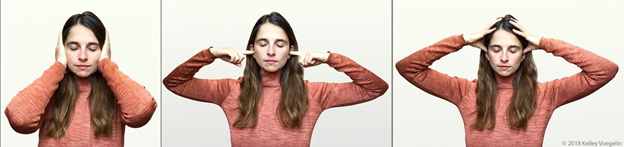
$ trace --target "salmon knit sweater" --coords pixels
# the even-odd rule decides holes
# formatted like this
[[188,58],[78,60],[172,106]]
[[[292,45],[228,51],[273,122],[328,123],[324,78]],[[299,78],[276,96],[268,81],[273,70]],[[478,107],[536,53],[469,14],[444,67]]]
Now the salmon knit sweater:
[[239,99],[241,78],[235,79],[199,79],[193,77],[200,68],[213,62],[216,58],[206,48],[172,71],[163,81],[164,85],[172,92],[183,97],[204,102],[214,103],[220,106],[225,113],[229,126],[232,146],[265,146],[269,147],[286,146],[294,147],[303,146],[309,146],[313,129],[316,122],[322,111],[333,107],[351,105],[368,101],[380,96],[388,89],[388,84],[374,74],[348,58],[332,52],[327,61],[328,65],[341,72],[345,72],[353,81],[348,83],[305,82],[308,92],[308,109],[304,116],[301,127],[297,129],[282,126],[276,113],[278,104],[281,99],[281,89],[279,81],[279,72],[274,73],[262,74],[262,84],[263,88],[259,105],[258,119],[255,127],[240,129],[232,126],[239,116]]
[[514,130],[508,125],[507,116],[507,109],[513,93],[513,76],[507,77],[497,77],[498,91],[496,106],[496,122],[493,129],[480,131],[470,128],[476,118],[476,80],[470,81],[462,78],[452,77],[429,68],[433,62],[450,53],[457,51],[467,44],[461,35],[447,38],[414,53],[398,62],[396,67],[401,75],[415,86],[431,94],[451,102],[458,107],[464,123],[466,146],[542,146],[545,130],[554,110],[560,106],[587,96],[606,84],[616,75],[618,68],[616,64],[604,58],[576,46],[554,39],[541,38],[539,48],[558,56],[562,57],[567,61],[580,67],[583,71],[574,75],[544,83],[539,83],[536,109],[530,119],[526,130]]
[[113,121],[113,131],[111,137],[96,137],[92,131],[88,97],[91,90],[90,78],[84,78],[74,77],[77,82],[79,90],[78,98],[76,101],[73,113],[70,119],[70,123],[63,137],[59,139],[45,135],[46,123],[50,119],[53,114],[53,106],[51,102],[51,98],[65,74],[66,68],[62,63],[56,62],[39,78],[30,85],[18,93],[7,106],[5,112],[11,126],[17,132],[27,134],[35,132],[39,129],[39,146],[100,146],[105,147],[120,146],[124,146],[124,136],[125,126],[135,127],[140,127],[146,124],[151,118],[157,105],[154,99],[146,89],[119,71],[116,64],[108,59],[104,59],[98,63],[98,70],[100,71],[117,98],[117,114]]

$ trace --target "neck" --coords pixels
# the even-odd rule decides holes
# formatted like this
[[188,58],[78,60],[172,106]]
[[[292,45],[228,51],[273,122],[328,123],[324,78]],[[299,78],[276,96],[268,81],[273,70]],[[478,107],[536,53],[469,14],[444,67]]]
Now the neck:
[[504,77],[499,75],[497,73],[495,77],[497,82],[497,87],[500,88],[513,88],[513,82],[515,78],[515,74],[513,74],[509,76]]
[[261,77],[262,75],[262,80],[263,86],[268,87],[278,86],[282,85],[280,83],[281,70],[277,70],[279,71],[272,72],[260,71]]
[[79,91],[81,92],[86,91],[90,91],[91,89],[91,76],[85,77],[79,77],[75,75],[74,74],[74,78],[78,86]]

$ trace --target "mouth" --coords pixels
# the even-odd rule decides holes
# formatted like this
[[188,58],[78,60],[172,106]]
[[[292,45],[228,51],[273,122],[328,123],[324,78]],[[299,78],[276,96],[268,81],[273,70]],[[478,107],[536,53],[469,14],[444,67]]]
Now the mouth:
[[506,70],[511,68],[511,66],[501,65],[498,66],[498,67],[503,70]]
[[76,67],[82,70],[84,70],[90,67],[90,65],[75,65]]
[[272,65],[278,62],[277,60],[264,60],[267,64]]

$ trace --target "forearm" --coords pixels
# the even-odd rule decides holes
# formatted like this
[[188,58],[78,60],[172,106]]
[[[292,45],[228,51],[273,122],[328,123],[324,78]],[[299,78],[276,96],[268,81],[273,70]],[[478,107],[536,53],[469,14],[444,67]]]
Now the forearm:
[[60,82],[63,78],[66,71],[65,66],[59,62],[55,62],[50,68],[45,71],[43,75],[27,87],[22,90],[10,101],[5,110],[5,112],[10,124],[15,131],[21,133],[33,133],[38,129],[45,112],[45,109],[54,93],[58,87]]
[[157,104],[152,95],[141,85],[135,81],[131,79],[120,71],[115,63],[108,59],[100,61],[98,68],[106,80],[108,85],[111,89],[115,95],[117,99],[117,103],[122,111],[122,121],[127,125],[131,127],[140,127],[147,123],[151,118],[157,106]]

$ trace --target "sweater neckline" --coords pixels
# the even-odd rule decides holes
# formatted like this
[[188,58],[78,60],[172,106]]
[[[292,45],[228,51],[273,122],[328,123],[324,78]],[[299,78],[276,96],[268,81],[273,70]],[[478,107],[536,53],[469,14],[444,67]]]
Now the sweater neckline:
[[496,75],[497,87],[500,89],[512,89],[513,87],[513,82],[515,78],[515,75],[513,75],[505,77],[501,76],[497,74]]
[[272,72],[268,72],[260,71],[260,73],[262,77],[262,83],[263,87],[277,87],[281,85],[280,82],[281,69],[280,71]]
[[79,92],[90,92],[92,87],[91,84],[91,76],[87,77],[79,77],[75,75],[74,74],[74,78],[78,86]]

